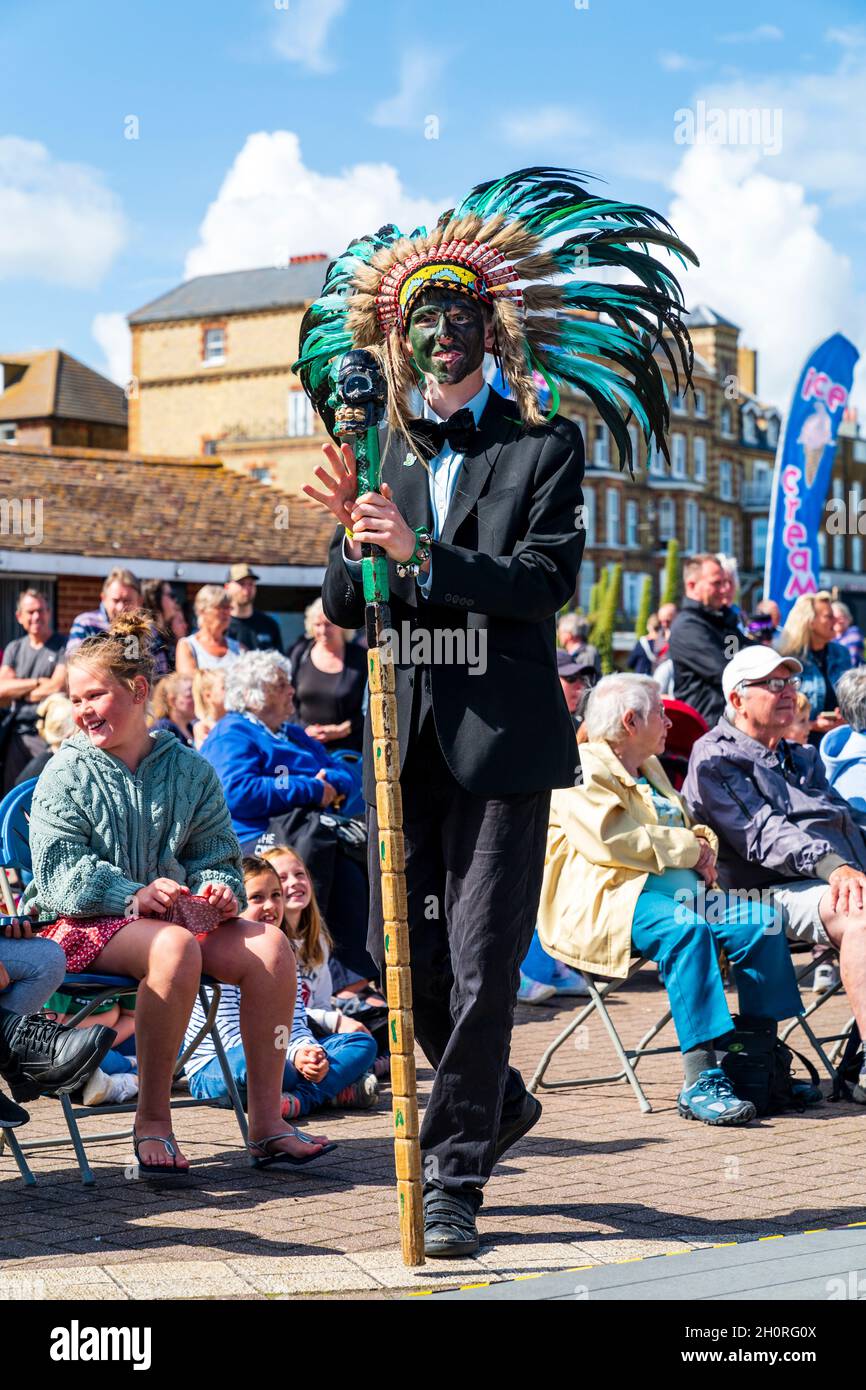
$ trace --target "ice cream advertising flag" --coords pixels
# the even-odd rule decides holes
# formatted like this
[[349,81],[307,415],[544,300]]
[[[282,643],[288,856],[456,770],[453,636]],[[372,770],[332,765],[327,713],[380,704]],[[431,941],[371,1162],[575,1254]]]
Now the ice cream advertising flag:
[[835,333],[812,352],[798,382],[784,433],[777,455],[771,499],[763,595],[779,603],[783,623],[796,598],[821,588],[818,537],[824,521],[824,505],[831,477],[838,429],[849,399],[858,351],[846,337]]

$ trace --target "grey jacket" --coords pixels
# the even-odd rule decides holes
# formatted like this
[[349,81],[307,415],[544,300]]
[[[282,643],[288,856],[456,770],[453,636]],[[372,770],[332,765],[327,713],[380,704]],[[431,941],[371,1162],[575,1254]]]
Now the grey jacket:
[[834,869],[846,863],[866,871],[866,813],[854,810],[828,784],[818,750],[785,741],[773,752],[722,717],[716,727],[700,738],[692,749],[687,778],[682,791],[692,818],[713,828],[719,837],[718,879],[723,888],[768,886],[786,880],[813,878],[827,880]]

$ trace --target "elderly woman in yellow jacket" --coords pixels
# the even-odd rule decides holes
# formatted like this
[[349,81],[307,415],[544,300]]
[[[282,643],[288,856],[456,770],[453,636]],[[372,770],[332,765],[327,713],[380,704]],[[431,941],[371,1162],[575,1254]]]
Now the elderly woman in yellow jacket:
[[714,1124],[743,1124],[755,1117],[754,1105],[737,1097],[718,1061],[715,1047],[733,1027],[717,963],[717,949],[723,945],[735,972],[741,1013],[780,1021],[799,1013],[801,1005],[784,933],[771,905],[748,899],[746,895],[706,891],[714,885],[717,839],[709,827],[691,823],[683,802],[671,785],[659,761],[670,725],[657,684],[650,677],[622,674],[604,678],[590,694],[584,715],[587,740],[580,748],[583,786],[553,791],[538,928],[541,942],[551,954],[580,970],[614,978],[627,977],[630,957],[636,953],[656,961],[668,994],[684,1062],[685,1083],[677,1101],[680,1115]]

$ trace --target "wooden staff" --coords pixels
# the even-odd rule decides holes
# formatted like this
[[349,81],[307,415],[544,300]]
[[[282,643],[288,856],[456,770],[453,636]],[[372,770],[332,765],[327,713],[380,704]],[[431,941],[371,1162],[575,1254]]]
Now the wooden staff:
[[[362,570],[368,657],[369,705],[372,730],[378,830],[378,859],[381,884],[389,1028],[395,1160],[401,1249],[404,1264],[411,1267],[424,1264],[423,1211],[406,886],[394,665],[387,644],[383,647],[383,633],[391,627],[387,558],[382,547],[362,542]],[[377,424],[384,407],[384,386],[380,377],[369,393],[359,391],[358,382],[366,372],[376,382],[379,367],[371,355],[355,350],[344,359],[339,391],[343,404],[336,410],[336,431],[342,439],[351,436],[357,461],[357,494],[380,490],[381,474]],[[350,356],[356,369],[350,374],[345,365]]]

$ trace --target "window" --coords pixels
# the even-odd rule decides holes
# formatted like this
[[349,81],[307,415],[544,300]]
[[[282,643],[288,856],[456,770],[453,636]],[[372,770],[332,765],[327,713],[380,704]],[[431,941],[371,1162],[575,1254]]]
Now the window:
[[742,417],[742,429],[744,441],[749,444],[756,444],[758,441],[755,418],[751,410],[744,410]]
[[595,581],[595,562],[590,559],[583,559],[579,573],[579,606],[586,615],[590,610],[590,600],[592,588]]
[[857,531],[861,514],[860,508],[863,494],[863,488],[861,483],[857,482],[851,485],[851,501],[854,514],[849,516],[849,529],[852,533],[850,556],[851,571],[858,576],[863,575],[863,546],[862,537]]
[[597,467],[607,468],[610,462],[609,453],[609,438],[607,429],[604,425],[596,423],[594,427],[593,464]]
[[664,456],[654,436],[651,441],[649,453],[649,473],[656,475],[664,475],[666,467]]
[[311,403],[305,393],[299,390],[289,393],[288,404],[287,437],[309,436],[314,433],[314,416]]
[[768,518],[761,517],[752,519],[752,564],[754,568],[763,568],[766,561],[766,552],[768,532]]
[[820,567],[823,571],[827,565],[827,533],[822,527],[818,532],[818,546]]
[[622,608],[627,617],[634,618],[638,612],[646,575],[638,572],[626,571],[622,575],[623,591]]
[[722,459],[719,465],[719,489],[720,497],[724,500],[729,501],[733,500],[733,485],[732,481],[733,471],[733,467],[730,460]]
[[833,537],[832,553],[833,557],[833,569],[839,571],[845,569],[845,538],[843,534],[835,534]]
[[671,539],[675,539],[677,535],[676,506],[673,498],[664,498],[660,500],[659,511],[659,542],[664,543]]
[[777,416],[771,416],[767,418],[766,433],[766,439],[768,446],[775,448],[777,447],[779,436],[779,421]]
[[863,542],[862,537],[858,536],[852,537],[851,543],[851,566],[852,572],[858,575],[862,575],[863,571]]
[[640,463],[639,432],[637,426],[631,423],[628,427],[628,432],[631,443],[633,459],[633,465],[636,469]]
[[17,434],[17,426],[13,423],[0,424],[0,443],[15,443]]
[[620,495],[618,490],[609,487],[606,496],[606,544],[611,547],[618,547],[620,543]]
[[205,328],[203,339],[203,351],[202,355],[204,363],[217,363],[225,360],[225,329],[221,327]]
[[702,390],[695,390],[695,415],[701,417],[706,417],[706,393]]
[[686,436],[680,433],[673,433],[671,439],[672,476],[676,479],[685,479],[687,470],[686,459]]
[[258,482],[268,485],[272,482],[270,469],[263,466],[255,466],[249,469],[249,476]]
[[696,482],[705,483],[707,475],[706,470],[707,448],[707,443],[705,438],[701,436],[696,436],[693,440],[693,449],[694,477]]
[[626,530],[625,543],[627,547],[637,547],[639,543],[638,526],[638,504],[636,500],[628,500],[626,503]]
[[698,515],[698,549],[703,552],[707,550],[707,513],[701,508]]
[[734,550],[733,531],[733,521],[731,517],[722,515],[719,519],[719,551],[726,555],[732,555]]
[[687,410],[685,398],[684,394],[672,395],[671,402],[671,407],[674,414],[686,414]]
[[594,545],[596,538],[596,500],[594,488],[586,487],[584,494],[585,537],[587,546]]
[[733,437],[733,420],[731,407],[728,405],[724,405],[721,410],[720,423],[721,434],[726,437]]
[[692,553],[700,551],[699,530],[699,518],[697,502],[692,498],[686,500],[685,514],[686,528],[686,550]]

